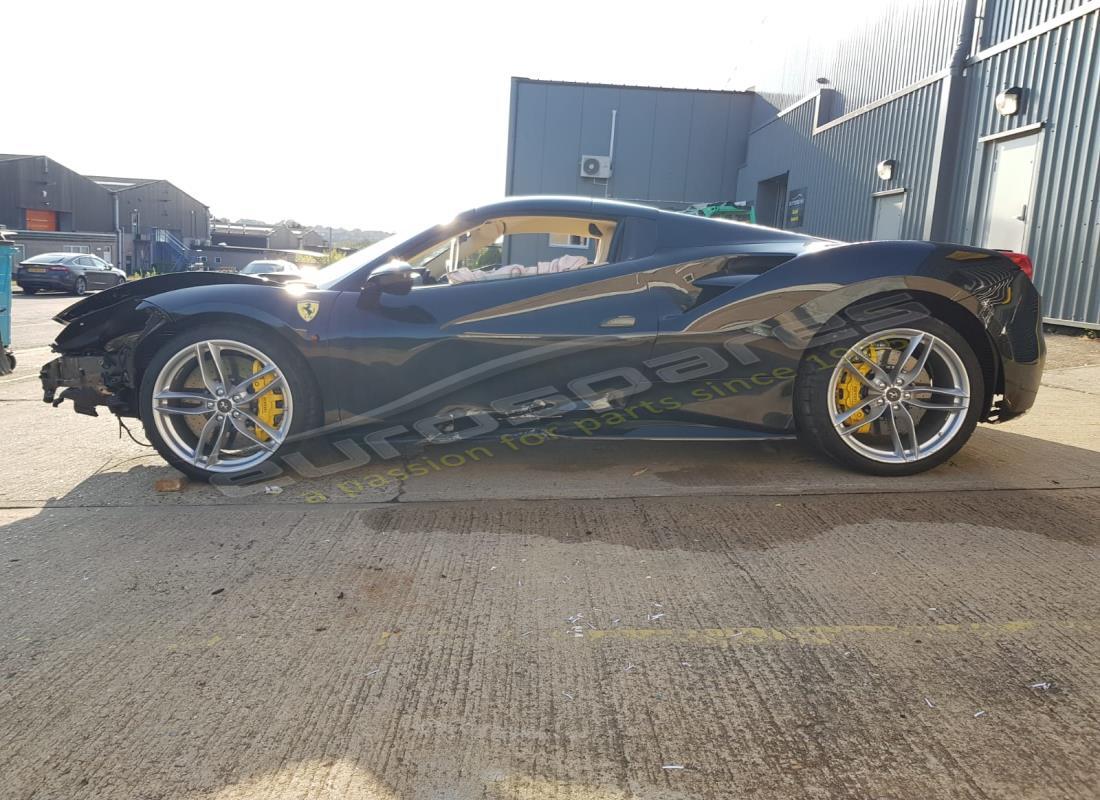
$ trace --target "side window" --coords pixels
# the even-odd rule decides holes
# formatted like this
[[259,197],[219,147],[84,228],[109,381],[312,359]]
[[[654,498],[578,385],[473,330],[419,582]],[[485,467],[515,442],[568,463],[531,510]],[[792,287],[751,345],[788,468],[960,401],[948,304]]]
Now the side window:
[[407,258],[414,267],[428,272],[427,283],[455,284],[536,276],[576,270],[607,263],[618,222],[570,217],[531,217],[493,218]]

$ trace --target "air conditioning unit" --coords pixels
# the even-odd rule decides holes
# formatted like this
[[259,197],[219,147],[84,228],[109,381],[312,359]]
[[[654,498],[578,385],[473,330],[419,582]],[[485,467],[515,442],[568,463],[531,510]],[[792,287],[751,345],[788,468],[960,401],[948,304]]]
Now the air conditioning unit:
[[588,178],[601,178],[606,179],[611,177],[612,168],[610,156],[582,155],[580,164],[580,176]]

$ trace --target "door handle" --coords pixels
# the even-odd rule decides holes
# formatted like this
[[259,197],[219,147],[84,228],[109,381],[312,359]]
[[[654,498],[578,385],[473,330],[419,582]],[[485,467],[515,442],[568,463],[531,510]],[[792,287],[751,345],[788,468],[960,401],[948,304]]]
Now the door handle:
[[606,320],[599,324],[601,328],[620,328],[633,327],[636,322],[635,317],[628,315],[621,315]]
[[1016,218],[1019,221],[1026,221],[1027,217],[1027,204],[1023,204],[1021,212]]

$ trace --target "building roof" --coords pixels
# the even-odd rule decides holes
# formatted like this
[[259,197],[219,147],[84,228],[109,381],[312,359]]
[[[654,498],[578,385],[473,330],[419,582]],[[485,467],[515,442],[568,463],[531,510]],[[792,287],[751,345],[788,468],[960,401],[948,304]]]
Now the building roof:
[[37,156],[29,155],[7,154],[0,154],[0,161],[17,160],[32,158],[39,157]]
[[686,92],[753,95],[757,93],[749,90],[712,89],[626,84],[599,83],[532,78],[521,76],[513,76],[511,81],[536,84],[568,86],[587,88],[631,89],[655,91]]
[[164,179],[145,179],[87,175],[86,177],[103,187],[109,191],[121,191],[132,188],[153,183],[161,182]]
[[250,225],[235,223],[216,222],[211,224],[211,231],[218,233],[252,235],[270,235],[274,230],[272,226]]

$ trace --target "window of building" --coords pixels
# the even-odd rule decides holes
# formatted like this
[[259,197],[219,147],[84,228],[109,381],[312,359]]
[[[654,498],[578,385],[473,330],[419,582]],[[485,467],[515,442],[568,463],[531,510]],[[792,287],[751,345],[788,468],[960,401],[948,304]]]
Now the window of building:
[[553,247],[587,249],[590,245],[589,238],[574,234],[552,233],[549,236],[549,244]]
[[78,253],[85,254],[90,253],[90,249],[88,246],[72,245],[65,245],[63,251],[69,253]]

